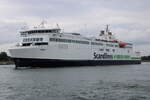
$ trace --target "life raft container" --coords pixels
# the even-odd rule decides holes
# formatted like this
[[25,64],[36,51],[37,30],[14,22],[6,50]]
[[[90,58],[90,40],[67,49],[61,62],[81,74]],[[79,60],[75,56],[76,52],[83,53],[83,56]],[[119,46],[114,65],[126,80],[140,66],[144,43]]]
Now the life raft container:
[[124,42],[118,42],[119,46],[121,47],[125,47],[126,45],[126,43]]

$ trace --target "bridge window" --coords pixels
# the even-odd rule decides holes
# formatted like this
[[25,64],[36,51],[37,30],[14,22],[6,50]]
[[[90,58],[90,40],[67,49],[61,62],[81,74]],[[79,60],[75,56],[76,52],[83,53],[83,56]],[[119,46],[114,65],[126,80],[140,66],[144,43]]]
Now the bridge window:
[[22,32],[20,33],[26,33],[30,34],[37,33],[57,33],[61,30],[59,29],[52,29],[48,30],[33,30]]
[[23,43],[22,46],[30,46],[32,44],[30,43]]
[[35,45],[48,45],[48,42],[42,42],[40,43],[35,43]]
[[107,52],[109,52],[109,49],[106,49]]
[[104,51],[104,49],[99,49],[99,51]]

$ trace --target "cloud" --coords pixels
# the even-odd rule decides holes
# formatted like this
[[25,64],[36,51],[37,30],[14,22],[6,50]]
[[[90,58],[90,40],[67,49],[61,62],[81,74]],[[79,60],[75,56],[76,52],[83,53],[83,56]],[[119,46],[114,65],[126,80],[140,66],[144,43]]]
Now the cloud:
[[[150,24],[149,20],[150,14],[149,12],[150,8],[149,4],[150,2],[149,0],[43,0],[45,1],[37,0],[1,0],[0,3],[0,31],[1,35],[0,40],[0,44],[15,42],[19,40],[19,36],[18,32],[21,27],[26,23],[30,26],[34,26],[39,24],[43,19],[47,21],[50,26],[56,26],[56,22],[57,23],[66,31],[73,32],[79,32],[85,35],[91,36],[92,35],[97,35],[101,29],[104,29],[106,24],[109,24],[111,29],[115,34],[117,38],[123,41],[131,42],[137,45],[137,46],[141,46],[141,45],[146,48],[149,46],[150,40],[149,41],[150,28]],[[145,53],[146,49],[144,49]]]

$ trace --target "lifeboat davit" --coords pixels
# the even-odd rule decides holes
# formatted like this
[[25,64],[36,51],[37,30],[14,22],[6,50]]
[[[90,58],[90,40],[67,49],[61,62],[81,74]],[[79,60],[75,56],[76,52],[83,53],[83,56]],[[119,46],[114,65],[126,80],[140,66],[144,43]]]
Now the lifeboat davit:
[[123,47],[127,44],[124,42],[118,42],[118,43],[120,47]]

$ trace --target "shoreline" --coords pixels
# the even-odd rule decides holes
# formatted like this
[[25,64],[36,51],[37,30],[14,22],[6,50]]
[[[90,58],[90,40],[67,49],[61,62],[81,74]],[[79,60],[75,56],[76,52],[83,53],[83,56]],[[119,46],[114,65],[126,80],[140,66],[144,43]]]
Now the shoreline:
[[12,61],[0,61],[0,65],[10,65],[15,63]]
[[143,60],[140,62],[150,62],[150,60]]

